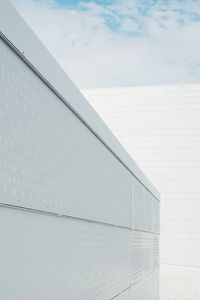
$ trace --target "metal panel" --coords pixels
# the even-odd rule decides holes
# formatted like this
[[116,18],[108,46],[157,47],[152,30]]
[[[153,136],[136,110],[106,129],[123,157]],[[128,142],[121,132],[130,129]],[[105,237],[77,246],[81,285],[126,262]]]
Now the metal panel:
[[105,222],[128,227],[131,227],[131,174],[95,136],[21,60],[13,51],[0,40],[0,120],[1,141],[0,160],[2,173],[0,178],[1,186],[0,194],[1,202],[14,205],[26,207]]
[[145,277],[149,276],[150,274],[156,270],[158,270],[159,264],[159,236],[156,234],[139,231],[132,231],[131,234],[131,284],[135,284],[140,281],[143,281]]
[[[200,84],[185,84],[183,85],[161,86],[150,86],[89,90],[84,92],[90,102],[100,115],[107,123],[116,136],[138,163],[149,177],[156,185],[161,193],[162,197],[161,212],[161,226],[162,230],[161,237],[161,263],[193,266],[200,267],[200,238],[200,225],[199,221],[200,217],[200,187],[199,183],[200,173],[200,162],[199,158],[200,148]],[[158,233],[159,221],[159,216],[157,216],[157,221],[154,225],[154,229]]]
[[14,8],[9,2],[8,0],[0,0],[0,32],[12,43],[23,58],[23,59],[28,60],[33,67],[42,77],[47,83],[62,99],[68,105],[72,108],[91,129],[111,150],[142,183],[159,199],[159,193],[126,151],[105,124],[99,116],[89,104],[84,97],[72,82],[61,68],[51,56],[33,32],[19,15]]
[[159,275],[158,271],[159,263],[159,203],[148,190],[146,190],[136,178],[132,178],[132,193],[133,197],[132,208],[132,226],[133,230],[131,232],[131,263],[130,267],[131,275],[130,299],[139,300],[159,300],[159,288],[158,283]]
[[138,230],[143,230],[144,228],[144,200],[145,202],[144,196],[145,190],[144,188],[137,179],[133,177],[132,180],[132,190],[133,200],[132,207],[132,228]]
[[159,220],[160,204],[150,192],[145,189],[144,202],[144,231],[159,233]]
[[118,296],[115,297],[109,300],[130,300],[129,296],[130,298],[130,290],[129,289],[123,292]]
[[0,252],[1,256],[0,265],[0,298],[16,300],[21,299],[31,300],[34,299],[62,300],[66,299],[75,300],[101,299],[108,300],[120,293],[129,286],[129,265],[130,247],[129,230],[108,225],[92,224],[88,222],[53,216],[14,209],[0,207]]
[[159,290],[158,288],[159,284],[158,280],[159,276],[159,272],[157,271],[155,271],[139,282],[134,285],[130,288],[130,300],[159,300]]
[[131,284],[134,284],[139,281],[142,280],[143,271],[142,267],[142,232],[140,231],[132,231],[131,234],[131,275]]
[[[0,165],[0,229],[0,256],[0,295],[2,299],[23,300],[46,299],[95,300],[109,300],[114,299],[129,300],[129,294],[136,296],[140,299],[157,300],[158,290],[158,235],[150,233],[158,229],[159,203],[155,198],[160,198],[156,190],[93,110],[87,103],[73,84],[54,61],[9,3],[3,0],[0,4]],[[12,20],[12,24],[7,21],[9,16]]]

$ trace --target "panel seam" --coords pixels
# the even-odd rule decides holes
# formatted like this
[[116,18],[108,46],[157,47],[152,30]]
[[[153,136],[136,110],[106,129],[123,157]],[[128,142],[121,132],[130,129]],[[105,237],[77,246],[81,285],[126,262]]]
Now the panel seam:
[[71,215],[61,214],[54,212],[42,210],[21,206],[9,204],[4,203],[0,202],[0,207],[3,207],[11,209],[15,209],[19,210],[24,211],[46,215],[57,217],[65,219],[72,219],[81,221],[89,223],[94,223],[103,225],[108,226],[129,230],[131,230],[131,228],[126,226],[109,223],[96,220],[88,219]]
[[42,81],[42,82],[46,84],[55,95],[72,111],[75,115],[94,135],[117,159],[140,183],[147,189],[158,202],[160,202],[160,199],[156,197],[150,189],[143,183],[123,161],[110,147],[99,135],[87,122],[73,107],[53,86],[37,69],[37,68],[32,65],[32,64],[19,49],[17,49],[9,39],[4,35],[2,31],[0,31],[0,38],[6,43],[9,48],[14,51],[17,56],[35,73]]

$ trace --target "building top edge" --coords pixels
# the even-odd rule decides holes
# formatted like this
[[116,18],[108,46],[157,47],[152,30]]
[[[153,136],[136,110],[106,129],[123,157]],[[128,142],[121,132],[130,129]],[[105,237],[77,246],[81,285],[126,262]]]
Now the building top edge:
[[138,180],[159,200],[160,196],[158,191],[153,185],[113,134],[104,122],[82,94],[69,78],[64,71],[54,59],[48,51],[12,5],[8,0],[1,0],[0,5],[0,35],[6,37],[11,46],[16,49],[16,53],[20,53],[21,58],[28,62],[37,72],[39,74],[45,79],[45,82],[52,86],[54,91],[63,98],[68,107],[74,112],[105,145]]

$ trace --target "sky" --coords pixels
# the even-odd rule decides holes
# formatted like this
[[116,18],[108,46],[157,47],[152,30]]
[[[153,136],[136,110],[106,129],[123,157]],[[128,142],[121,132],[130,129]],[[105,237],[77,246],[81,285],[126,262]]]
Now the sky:
[[11,0],[14,5],[58,62],[79,88],[93,88],[161,84],[200,83],[200,0],[99,0],[93,1],[87,0]]

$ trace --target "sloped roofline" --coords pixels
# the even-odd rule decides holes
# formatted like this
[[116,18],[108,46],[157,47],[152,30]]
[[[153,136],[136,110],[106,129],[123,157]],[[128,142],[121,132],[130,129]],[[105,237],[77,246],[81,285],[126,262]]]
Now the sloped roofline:
[[160,198],[159,193],[153,185],[124,148],[110,130],[97,113],[69,78],[64,71],[51,55],[38,38],[11,4],[8,0],[0,0],[0,38],[4,40],[21,58],[51,89],[76,115],[95,135],[117,158],[159,201]]

